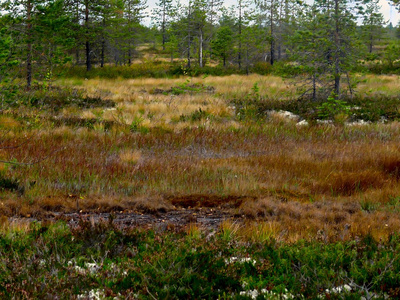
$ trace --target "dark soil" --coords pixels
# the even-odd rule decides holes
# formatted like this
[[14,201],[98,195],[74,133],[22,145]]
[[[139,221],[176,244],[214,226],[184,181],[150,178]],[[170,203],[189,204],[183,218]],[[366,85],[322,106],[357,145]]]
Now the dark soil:
[[73,228],[79,226],[80,221],[88,221],[92,223],[106,222],[104,223],[112,222],[114,226],[120,229],[126,229],[138,227],[160,230],[179,230],[190,224],[196,224],[196,226],[209,230],[214,230],[218,229],[221,223],[225,220],[234,218],[229,212],[218,209],[200,207],[192,209],[178,208],[174,210],[166,212],[148,213],[144,213],[128,210],[110,213],[82,212],[71,213],[49,212],[45,215],[38,218],[31,218],[15,217],[9,218],[9,222],[15,222],[28,223],[38,221],[54,222],[60,220],[64,221]]

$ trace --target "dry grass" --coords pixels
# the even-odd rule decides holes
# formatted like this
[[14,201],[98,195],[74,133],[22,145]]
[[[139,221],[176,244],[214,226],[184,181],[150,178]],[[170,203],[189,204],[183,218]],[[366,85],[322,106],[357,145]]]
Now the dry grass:
[[[257,81],[261,93],[273,96],[294,92],[278,78],[253,75],[220,77],[194,78],[191,82],[214,86],[216,92],[175,95],[154,94],[154,88],[165,89],[184,83],[185,79],[86,80],[81,85],[91,94],[114,100],[117,104],[116,109],[93,108],[84,111],[74,108],[66,108],[56,116],[67,119],[71,117],[112,121],[110,129],[103,123],[97,123],[92,126],[56,126],[53,122],[29,123],[7,114],[0,117],[0,125],[4,130],[2,145],[1,158],[23,162],[42,161],[38,164],[17,166],[0,164],[0,174],[5,178],[18,183],[18,188],[4,188],[1,192],[0,213],[7,215],[38,216],[47,211],[102,210],[106,211],[132,209],[160,211],[173,209],[174,201],[196,200],[194,206],[200,206],[209,201],[244,218],[260,220],[267,223],[259,227],[250,224],[246,232],[254,232],[254,240],[272,236],[292,240],[319,236],[329,240],[340,237],[346,226],[350,238],[369,230],[377,237],[384,237],[400,228],[396,200],[400,195],[400,152],[398,146],[400,127],[398,123],[368,125],[363,127],[338,127],[323,125],[296,127],[295,123],[273,120],[261,124],[241,122],[236,119],[228,101],[234,97],[249,93]],[[395,82],[383,76],[367,80],[385,82],[389,89],[394,89]],[[200,108],[209,114],[204,118],[180,118],[192,114]],[[28,111],[31,115],[48,113],[37,111]],[[62,83],[73,84],[73,80]],[[367,223],[371,229],[362,226]]]
[[[117,103],[117,110],[105,109],[102,113],[102,117],[107,120],[116,120],[125,124],[130,124],[134,121],[139,119],[143,126],[147,127],[164,126],[174,125],[181,115],[189,115],[199,109],[206,111],[214,117],[214,123],[222,122],[232,125],[233,110],[227,103],[227,99],[238,97],[251,93],[253,87],[256,82],[260,91],[260,95],[275,98],[289,97],[294,94],[294,89],[278,77],[254,75],[246,76],[232,75],[224,77],[190,78],[184,77],[176,79],[165,79],[143,78],[128,80],[111,80],[95,79],[82,82],[82,87],[86,89],[90,96],[113,100]],[[153,93],[157,90],[166,90],[184,84],[188,81],[192,84],[202,84],[216,88],[215,93],[199,93],[178,95]],[[193,124],[185,124],[185,127],[191,126],[206,125],[204,121]],[[75,80],[64,80],[61,84],[73,85]],[[80,115],[85,118],[94,116],[87,111]],[[72,113],[65,112],[68,116]]]
[[326,242],[332,242],[338,240],[350,240],[364,235],[368,233],[372,234],[377,240],[387,240],[391,233],[398,231],[400,228],[400,221],[397,217],[397,213],[390,211],[365,211],[360,204],[352,199],[310,202],[303,203],[296,201],[282,201],[275,197],[267,197],[256,201],[244,203],[237,212],[257,221],[251,221],[239,230],[240,234],[250,239],[269,238],[273,238],[277,240],[294,241],[301,239],[309,240],[320,239]]
[[363,94],[380,93],[384,93],[390,95],[397,95],[400,87],[399,75],[382,75],[378,76],[370,75],[366,75],[361,77],[362,81],[357,88],[358,92]]

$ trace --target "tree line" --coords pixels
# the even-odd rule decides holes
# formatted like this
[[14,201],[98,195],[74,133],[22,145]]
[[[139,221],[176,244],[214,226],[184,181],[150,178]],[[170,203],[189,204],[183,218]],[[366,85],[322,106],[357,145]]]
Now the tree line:
[[[152,12],[152,24],[145,26],[142,22],[148,8],[144,0],[16,0],[18,1],[0,1],[0,83],[10,81],[14,77],[24,75],[28,89],[32,84],[32,78],[40,73],[42,77],[51,76],[55,67],[62,65],[85,65],[88,72],[95,66],[102,67],[107,64],[130,65],[138,54],[138,46],[144,43],[158,44],[169,60],[184,59],[187,68],[196,67],[202,68],[208,64],[217,63],[224,67],[233,66],[248,73],[250,67],[258,62],[265,62],[265,66],[272,66],[281,61],[294,68],[299,69],[307,89],[305,91],[315,100],[320,93],[332,92],[338,96],[345,90],[351,93],[350,74],[358,62],[381,61],[383,56],[390,64],[394,63],[400,54],[399,46],[394,42],[382,46],[383,41],[395,41],[396,31],[385,23],[379,9],[378,0],[316,0],[311,4],[298,0],[237,0],[236,4],[226,9],[222,0],[190,0],[185,4],[171,0],[159,0]],[[19,74],[11,74],[11,70],[19,70]]]

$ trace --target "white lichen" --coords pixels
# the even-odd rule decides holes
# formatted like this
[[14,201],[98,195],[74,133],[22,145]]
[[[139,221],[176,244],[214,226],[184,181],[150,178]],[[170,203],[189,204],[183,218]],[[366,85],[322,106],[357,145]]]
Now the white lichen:
[[79,300],[84,300],[82,299],[89,300],[101,300],[106,298],[104,292],[104,290],[100,289],[94,289],[96,290],[91,290],[88,292],[84,294],[78,295],[77,298]]
[[248,257],[243,258],[237,257],[232,257],[228,259],[225,259],[225,263],[227,264],[231,264],[236,262],[241,263],[245,263],[247,262],[253,264],[253,265],[256,264],[256,260],[253,259]]
[[310,124],[305,120],[303,120],[299,122],[295,125],[300,127],[303,126],[307,126]]

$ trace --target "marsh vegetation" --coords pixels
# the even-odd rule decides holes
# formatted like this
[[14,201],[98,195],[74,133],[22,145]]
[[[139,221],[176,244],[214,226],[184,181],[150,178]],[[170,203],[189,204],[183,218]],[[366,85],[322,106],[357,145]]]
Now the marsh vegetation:
[[[400,167],[398,105],[396,98],[399,83],[398,76],[361,75],[357,99],[372,99],[356,105],[350,101],[326,108],[321,103],[293,101],[297,92],[295,87],[280,77],[255,75],[233,75],[225,77],[181,77],[173,79],[60,79],[47,88],[21,92],[20,102],[4,108],[0,117],[2,138],[1,169],[2,252],[12,250],[17,254],[29,245],[36,245],[23,256],[2,258],[4,296],[39,297],[44,294],[66,293],[78,297],[121,297],[180,297],[204,295],[208,297],[300,297],[380,297],[397,295],[399,255],[395,241],[400,227]],[[207,284],[199,284],[201,278],[215,278]],[[180,284],[173,284],[176,275],[183,279]],[[182,245],[172,250],[168,243]],[[230,270],[227,274],[218,273],[221,268]],[[92,263],[96,264],[95,272],[88,269]],[[50,283],[64,277],[58,285]],[[82,234],[96,240],[84,240]],[[24,271],[17,266],[29,265]],[[322,261],[317,254],[326,256]]]

